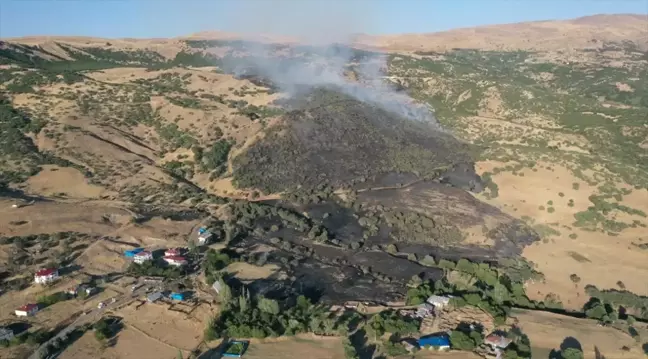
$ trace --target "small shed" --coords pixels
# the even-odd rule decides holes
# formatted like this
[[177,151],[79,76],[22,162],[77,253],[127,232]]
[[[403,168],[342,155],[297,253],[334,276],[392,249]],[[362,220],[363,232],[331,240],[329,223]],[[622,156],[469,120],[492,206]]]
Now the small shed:
[[450,341],[448,335],[444,333],[445,334],[435,334],[422,337],[418,339],[418,344],[420,348],[425,348],[430,347],[439,350],[445,350],[450,349]]
[[137,248],[130,250],[126,250],[124,253],[125,257],[130,258],[132,258],[137,254],[145,250],[143,249],[145,248]]
[[160,292],[155,292],[147,296],[147,300],[149,303],[153,303],[163,298],[163,294]]

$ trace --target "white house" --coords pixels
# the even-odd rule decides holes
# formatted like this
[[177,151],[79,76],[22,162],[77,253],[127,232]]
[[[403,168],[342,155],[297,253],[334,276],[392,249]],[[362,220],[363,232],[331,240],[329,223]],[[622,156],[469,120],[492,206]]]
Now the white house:
[[14,334],[12,330],[7,328],[0,328],[0,340],[10,341],[10,340],[14,338]]
[[22,306],[15,310],[16,317],[17,316],[33,316],[39,309],[37,304],[27,304]]
[[445,307],[449,305],[451,297],[452,296],[442,296],[432,295],[427,299],[427,303],[433,305],[436,309],[440,309]]
[[45,284],[50,283],[54,281],[59,278],[59,273],[57,269],[47,268],[48,269],[44,269],[38,270],[35,274],[34,279],[36,283],[41,284]]
[[153,259],[153,256],[151,252],[147,251],[143,251],[134,255],[134,262],[140,264],[145,263],[143,262],[149,261]]
[[163,258],[169,265],[178,266],[182,266],[187,264],[188,263],[186,259],[184,257],[180,256],[166,256]]

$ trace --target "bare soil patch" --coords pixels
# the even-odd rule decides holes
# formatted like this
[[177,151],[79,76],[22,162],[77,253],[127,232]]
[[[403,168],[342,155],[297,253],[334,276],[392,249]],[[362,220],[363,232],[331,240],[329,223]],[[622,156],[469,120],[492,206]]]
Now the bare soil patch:
[[273,339],[255,340],[251,341],[249,348],[245,355],[246,358],[255,359],[274,359],[297,358],[322,359],[345,359],[342,342],[340,338],[334,337],[319,337],[307,335],[301,335],[296,337],[285,337]]
[[26,191],[29,193],[36,193],[46,196],[62,195],[73,198],[99,198],[106,193],[106,189],[100,186],[94,185],[89,183],[83,174],[76,169],[68,167],[62,167],[51,165],[44,165],[42,171],[36,175],[29,178],[26,182]]
[[274,274],[280,269],[278,265],[272,264],[267,264],[263,266],[258,266],[250,264],[243,262],[236,262],[229,265],[226,269],[227,273],[231,273],[239,279],[244,280],[253,280],[266,278]]
[[[587,197],[598,192],[597,189],[573,176],[567,168],[553,164],[538,162],[536,166],[537,172],[524,169],[525,177],[517,176],[509,172],[500,172],[492,177],[499,187],[499,196],[487,201],[506,213],[519,218],[527,217],[532,219],[534,225],[548,226],[560,233],[525,248],[522,255],[537,265],[536,269],[545,275],[545,281],[528,283],[527,292],[530,298],[542,300],[549,293],[556,293],[567,308],[580,308],[588,298],[583,291],[584,284],[593,284],[600,288],[617,288],[617,282],[621,280],[629,291],[644,295],[648,294],[648,289],[642,279],[648,277],[648,253],[637,250],[632,244],[646,230],[642,228],[629,228],[624,230],[617,236],[610,236],[604,233],[583,231],[573,226],[575,213],[586,210],[592,204]],[[627,205],[648,212],[648,203],[645,191],[633,191],[627,198]],[[489,161],[478,163],[478,172],[492,171],[496,167],[504,168],[505,164]],[[582,279],[577,287],[570,279],[570,274],[576,274]],[[578,189],[574,188],[573,183],[579,183]],[[569,200],[573,200],[574,205],[569,207]],[[548,211],[551,206],[553,212]]]
[[[595,320],[573,318],[544,312],[532,311],[520,311],[516,310],[512,315],[516,318],[522,331],[529,336],[534,352],[533,357],[540,357],[540,353],[544,354],[552,349],[558,349],[563,341],[569,337],[575,338],[581,345],[586,359],[595,357],[594,347],[597,347],[601,354],[610,359],[623,358],[641,358],[642,354],[639,344],[626,333],[611,327],[604,327],[598,326]],[[625,352],[620,349],[624,346],[630,347],[630,352]]]
[[[135,310],[135,305],[130,305],[118,311],[118,315],[122,316],[126,322],[126,326],[131,326],[136,328],[150,337],[165,343],[171,346],[185,350],[191,350],[197,346],[202,340],[203,332],[209,319],[213,314],[209,305],[203,304],[188,315],[187,314],[169,309],[169,304],[162,302],[150,304],[148,303]],[[174,308],[189,312],[191,310],[188,305],[180,304],[175,304]]]

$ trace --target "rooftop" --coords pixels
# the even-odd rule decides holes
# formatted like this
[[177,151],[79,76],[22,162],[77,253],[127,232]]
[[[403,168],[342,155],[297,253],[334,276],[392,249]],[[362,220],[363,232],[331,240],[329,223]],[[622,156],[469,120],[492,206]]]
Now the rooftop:
[[512,341],[512,340],[500,335],[496,334],[490,334],[485,338],[484,342],[487,344],[499,347],[500,348],[506,348]]
[[148,251],[141,251],[143,252],[136,253],[135,256],[137,257],[152,256],[152,253]]
[[178,262],[182,261],[186,261],[186,258],[182,256],[166,256],[165,255],[164,260],[170,261],[174,261]]
[[42,269],[37,271],[35,274],[37,276],[47,276],[52,274],[57,273],[58,270],[57,269],[49,268],[45,268],[47,269]]
[[18,308],[17,310],[24,311],[28,311],[39,308],[37,304],[27,304]]

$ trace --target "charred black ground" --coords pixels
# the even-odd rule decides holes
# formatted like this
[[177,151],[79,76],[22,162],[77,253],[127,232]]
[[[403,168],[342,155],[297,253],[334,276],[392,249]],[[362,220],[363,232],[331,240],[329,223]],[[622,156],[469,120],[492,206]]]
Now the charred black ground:
[[311,189],[323,184],[338,188],[347,188],[380,175],[395,172],[411,173],[418,178],[439,178],[461,166],[461,176],[466,178],[462,187],[476,189],[480,188],[480,181],[474,172],[469,146],[460,142],[448,134],[436,130],[432,124],[405,119],[371,104],[364,103],[333,89],[318,88],[291,101],[288,105],[294,109],[284,116],[282,125],[270,129],[264,139],[254,144],[243,154],[234,159],[234,180],[239,187],[254,187],[266,192],[280,192],[299,186]]

